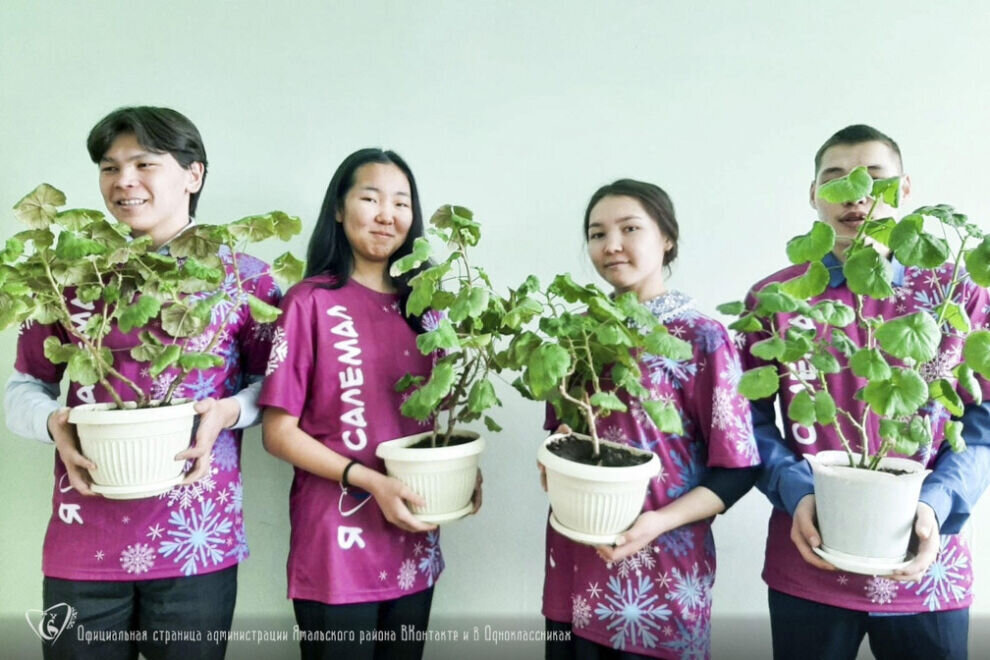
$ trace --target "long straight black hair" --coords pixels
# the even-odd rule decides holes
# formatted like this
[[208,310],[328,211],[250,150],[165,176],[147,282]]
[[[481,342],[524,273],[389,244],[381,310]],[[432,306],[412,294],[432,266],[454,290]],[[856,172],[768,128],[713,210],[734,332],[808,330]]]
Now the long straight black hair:
[[[332,276],[327,288],[335,289],[344,286],[350,279],[354,265],[353,249],[346,235],[342,223],[337,222],[337,214],[343,212],[346,195],[354,185],[356,172],[361,166],[374,163],[395,165],[403,172],[409,183],[413,218],[405,240],[399,248],[389,257],[386,268],[387,274],[394,261],[412,252],[413,241],[424,234],[423,217],[415,178],[408,164],[396,152],[375,148],[366,148],[350,153],[338,167],[328,185],[319,216],[308,244],[305,277],[324,274]],[[409,280],[422,269],[417,269],[402,276],[389,277],[400,296],[403,312],[410,291]],[[421,330],[420,319],[407,317],[407,321],[417,332]]]

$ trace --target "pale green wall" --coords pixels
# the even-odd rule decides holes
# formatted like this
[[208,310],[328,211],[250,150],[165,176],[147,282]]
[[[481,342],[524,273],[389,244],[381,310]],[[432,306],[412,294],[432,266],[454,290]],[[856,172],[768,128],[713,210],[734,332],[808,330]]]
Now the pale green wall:
[[[704,309],[741,295],[751,282],[782,264],[782,243],[812,220],[806,200],[813,151],[832,131],[852,122],[872,122],[901,141],[918,204],[950,200],[978,219],[987,217],[985,112],[990,103],[985,69],[990,18],[982,2],[622,2],[207,2],[66,2],[7,0],[0,9],[0,207],[6,208],[43,180],[65,189],[71,205],[100,208],[95,169],[84,151],[85,134],[95,121],[119,104],[163,104],[182,110],[199,125],[208,146],[211,170],[199,211],[202,221],[222,221],[277,207],[301,216],[310,228],[333,168],[351,150],[372,144],[395,148],[414,166],[427,211],[446,201],[470,205],[485,225],[484,265],[496,280],[511,285],[531,271],[544,278],[565,269],[586,280],[594,276],[582,253],[580,214],[592,190],[615,177],[632,176],[660,182],[675,199],[684,234],[673,284],[695,295]],[[543,411],[504,392],[503,426],[485,458],[486,507],[479,516],[444,530],[448,570],[439,583],[433,617],[483,622],[538,613],[543,567],[542,532],[546,506],[533,466]],[[0,636],[36,651],[22,613],[40,604],[40,550],[49,508],[52,450],[3,433],[0,473]],[[256,430],[246,437],[247,524],[253,554],[240,573],[238,625],[290,625],[291,610],[284,596],[289,468],[263,453]],[[765,617],[765,591],[759,576],[768,505],[756,492],[715,525],[720,557],[715,600],[715,649],[735,649],[727,617]],[[0,334],[0,379],[6,379],[13,359],[15,333]],[[979,577],[974,614],[990,613],[990,580]],[[497,653],[540,655],[538,646],[497,648]],[[433,658],[457,653],[444,645],[430,645]],[[990,523],[985,503],[975,517],[976,528]],[[762,619],[745,636],[766,637]],[[977,529],[977,547],[986,547],[988,532]],[[15,231],[8,213],[0,235]]]

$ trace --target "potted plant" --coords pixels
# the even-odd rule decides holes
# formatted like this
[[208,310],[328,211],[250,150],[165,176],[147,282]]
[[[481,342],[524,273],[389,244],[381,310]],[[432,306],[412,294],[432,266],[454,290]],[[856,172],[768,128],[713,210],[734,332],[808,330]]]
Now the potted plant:
[[614,411],[625,411],[634,399],[660,430],[669,433],[683,433],[680,415],[671,403],[658,400],[643,383],[637,359],[645,352],[671,359],[688,359],[692,352],[689,344],[671,335],[630,292],[613,299],[594,285],[579,286],[568,274],[562,274],[543,291],[537,279],[531,276],[510,295],[508,307],[532,318],[539,314],[538,330],[519,331],[501,357],[505,365],[522,372],[514,385],[527,398],[551,403],[556,419],[588,434],[550,435],[538,451],[538,460],[545,469],[547,489],[552,509],[550,524],[562,534],[580,542],[596,544],[613,542],[616,536],[630,526],[640,514],[649,481],[660,472],[659,458],[651,451],[600,439],[596,423]]
[[[244,244],[276,236],[284,241],[301,230],[300,220],[279,212],[247,217],[227,225],[194,225],[169,243],[169,255],[155,251],[149,237],[131,238],[129,227],[90,209],[57,210],[66,203],[63,192],[43,183],[15,204],[14,215],[29,227],[8,239],[0,256],[0,329],[26,322],[60,325],[71,341],[64,343],[52,335],[44,343],[45,356],[55,364],[65,364],[68,378],[82,386],[101,386],[114,403],[80,405],[71,411],[69,420],[76,425],[83,454],[99,467],[91,473],[94,491],[110,498],[130,499],[162,493],[183,479],[183,463],[173,457],[189,445],[194,415],[193,402],[174,401],[178,388],[197,371],[222,364],[224,358],[212,352],[241,303],[246,301],[254,319],[265,323],[274,320],[280,311],[245,291],[245,275],[238,267],[238,251]],[[174,377],[166,388],[153,396],[115,366],[114,354],[105,342],[113,331],[132,337],[130,357],[146,364],[152,378],[169,371]],[[276,259],[271,273],[285,282],[300,278],[302,263],[287,253]],[[75,322],[66,300],[92,306],[94,313],[82,324]]]
[[484,438],[461,426],[483,418],[487,430],[497,432],[502,428],[485,412],[500,404],[491,378],[500,370],[496,358],[496,340],[504,333],[505,307],[484,270],[470,262],[468,250],[478,244],[482,232],[470,209],[446,204],[438,209],[430,219],[431,233],[451,249],[443,261],[430,262],[436,252],[427,238],[417,238],[412,253],[394,262],[391,272],[395,277],[426,265],[411,281],[406,313],[421,317],[426,331],[417,338],[417,346],[424,355],[438,355],[429,379],[408,375],[396,384],[397,391],[410,391],[400,411],[405,415],[431,424],[431,430],[379,444],[375,453],[385,461],[388,474],[401,480],[426,499],[427,505],[411,509],[424,522],[444,522],[461,518],[471,511],[480,455],[484,448]]
[[[754,357],[774,363],[746,371],[739,382],[740,393],[753,400],[771,397],[784,381],[793,394],[785,413],[789,420],[813,438],[814,427],[835,429],[843,450],[804,454],[813,469],[817,516],[823,544],[816,552],[841,568],[864,573],[888,572],[905,562],[922,481],[928,472],[923,464],[907,458],[919,453],[927,461],[936,429],[944,423],[944,437],[954,451],[963,451],[962,423],[948,418],[963,415],[962,390],[978,404],[982,394],[974,374],[990,375],[990,332],[972,327],[967,309],[971,281],[982,288],[990,284],[990,241],[976,225],[947,205],[924,206],[899,220],[873,217],[879,199],[895,207],[900,203],[900,177],[874,181],[864,167],[819,187],[817,194],[830,203],[845,203],[869,197],[875,200],[846,253],[842,272],[853,295],[853,306],[823,296],[831,276],[821,259],[835,248],[835,231],[827,224],[817,221],[808,233],[790,240],[786,251],[792,264],[808,266],[794,278],[753,291],[748,301],[719,306],[721,312],[741,315],[730,327],[744,333],[755,333],[750,349]],[[868,312],[865,301],[893,299],[893,266],[874,246],[886,246],[910,276],[929,278],[937,294],[930,299],[898,301],[899,316],[885,320]],[[857,384],[858,411],[838,408],[831,389],[843,379]],[[925,230],[926,219],[939,225],[937,234]],[[793,314],[791,323],[779,324],[779,314]],[[954,235],[955,249],[946,237]]]

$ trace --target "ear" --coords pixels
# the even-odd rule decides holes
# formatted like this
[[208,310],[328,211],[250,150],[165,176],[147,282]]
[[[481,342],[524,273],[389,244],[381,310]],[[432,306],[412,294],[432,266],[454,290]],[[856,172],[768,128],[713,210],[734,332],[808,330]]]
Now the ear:
[[902,177],[900,186],[901,188],[901,196],[902,202],[910,197],[911,189],[911,180],[909,175],[905,174]]
[[205,169],[203,163],[197,161],[193,161],[187,170],[187,179],[186,192],[193,194],[199,192],[202,186],[204,177]]
[[817,188],[816,180],[812,180],[809,189],[809,202],[811,207],[817,210],[817,207],[815,203],[816,190]]

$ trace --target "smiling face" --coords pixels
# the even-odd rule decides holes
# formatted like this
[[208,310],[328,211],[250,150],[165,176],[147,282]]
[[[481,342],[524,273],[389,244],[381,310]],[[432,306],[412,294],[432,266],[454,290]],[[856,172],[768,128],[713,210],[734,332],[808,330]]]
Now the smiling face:
[[400,168],[390,163],[368,163],[355,170],[352,184],[344,198],[342,208],[337,213],[337,221],[342,224],[354,257],[354,277],[364,284],[367,277],[372,281],[381,281],[384,277],[388,259],[405,241],[413,220],[412,200],[409,181]]
[[171,154],[151,151],[140,144],[133,133],[123,133],[114,140],[100,161],[100,188],[107,208],[116,219],[130,227],[136,235],[150,235],[155,245],[160,245],[175,235],[189,223],[189,196],[201,188],[203,177],[203,164],[195,161],[185,170]]
[[665,236],[654,219],[646,211],[640,201],[631,196],[604,196],[594,205],[589,215],[587,242],[588,253],[598,273],[613,286],[617,294],[633,290],[641,301],[652,299],[666,291],[663,271],[665,254],[673,245],[669,237]]
[[[822,155],[819,169],[810,189],[810,201],[820,220],[832,226],[836,233],[836,254],[844,251],[855,236],[873,204],[873,199],[869,197],[842,204],[833,204],[820,199],[817,194],[820,185],[844,176],[857,167],[865,166],[874,179],[894,177],[902,174],[900,160],[890,146],[880,141],[869,141],[853,144],[840,144],[829,147]],[[898,210],[879,200],[873,214],[875,218],[897,217]],[[904,175],[901,184],[901,198],[906,199],[910,193],[910,178]]]

